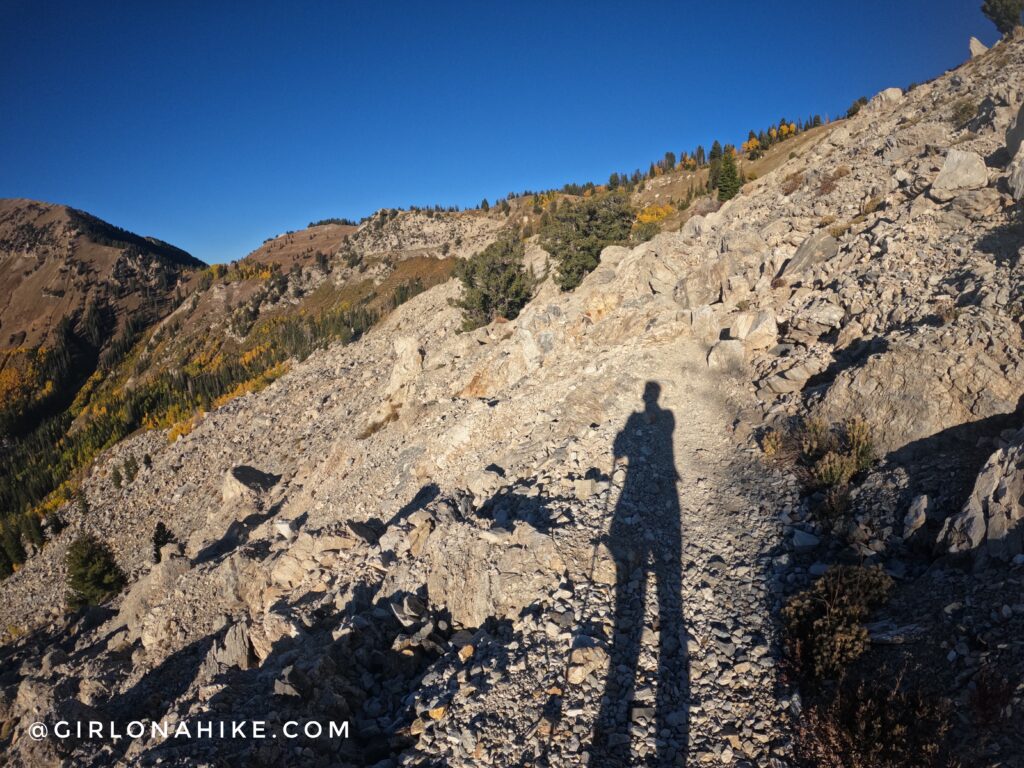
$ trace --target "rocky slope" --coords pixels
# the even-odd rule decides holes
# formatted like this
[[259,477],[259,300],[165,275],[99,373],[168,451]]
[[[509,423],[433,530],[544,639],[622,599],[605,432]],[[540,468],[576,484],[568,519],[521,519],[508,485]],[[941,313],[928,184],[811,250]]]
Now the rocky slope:
[[[1024,671],[1020,481],[1022,362],[1020,274],[1024,41],[1004,43],[929,84],[881,92],[856,117],[833,125],[725,206],[634,248],[610,247],[578,290],[564,295],[547,279],[517,320],[459,334],[458,285],[448,281],[410,299],[360,340],[318,350],[266,388],[212,411],[174,443],[155,430],[124,441],[100,457],[82,484],[90,512],[67,507],[68,528],[3,585],[0,714],[9,764],[178,765],[791,765],[804,695],[782,664],[781,604],[836,562],[879,563],[896,579],[893,598],[871,622],[867,664],[921,665],[936,691],[956,704],[951,727],[970,765],[1015,765],[1024,753],[1019,718]],[[855,416],[868,424],[880,459],[852,482],[848,508],[839,520],[823,520],[797,469],[761,456],[761,430],[808,413],[836,421]],[[115,720],[348,720],[349,739],[30,739],[28,726],[63,718]],[[73,615],[62,612],[63,552],[82,531],[109,540],[132,585],[109,606]],[[380,214],[382,223],[360,230],[367,253],[468,246],[469,235],[401,229],[415,214]],[[971,710],[992,668],[1011,684],[997,717],[980,725]],[[131,484],[117,488],[112,471],[129,456],[150,457]],[[179,538],[153,566],[150,540],[158,520]]]

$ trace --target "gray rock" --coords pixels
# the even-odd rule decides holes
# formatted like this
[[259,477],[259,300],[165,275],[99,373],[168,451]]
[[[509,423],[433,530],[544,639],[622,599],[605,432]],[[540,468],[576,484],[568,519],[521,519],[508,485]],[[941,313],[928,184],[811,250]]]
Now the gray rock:
[[1008,184],[1013,194],[1014,198],[1018,201],[1024,200],[1024,146],[1018,152],[1008,168]]
[[792,541],[794,548],[797,552],[804,552],[812,550],[818,547],[820,543],[820,539],[815,535],[798,528],[793,529]]
[[973,152],[951,149],[948,154],[940,172],[932,184],[930,191],[930,196],[941,202],[947,202],[953,199],[959,193],[967,190],[984,188],[988,183],[988,173],[984,161],[981,156]]
[[1005,142],[1007,152],[1011,158],[1016,156],[1024,143],[1024,104],[1023,102],[1016,116],[1010,125],[1007,130]]
[[992,557],[1002,560],[1009,560],[1024,551],[1024,464],[1024,428],[1014,436],[1008,446],[993,453],[979,473],[970,497],[958,514],[946,520],[939,538],[940,544],[953,554],[970,553],[976,557]]
[[839,242],[825,230],[820,230],[806,239],[783,268],[780,274],[787,277],[798,275],[819,264],[831,260],[839,251]]
[[746,351],[742,341],[731,339],[717,342],[708,353],[707,362],[709,369],[730,373],[742,370],[746,361]]

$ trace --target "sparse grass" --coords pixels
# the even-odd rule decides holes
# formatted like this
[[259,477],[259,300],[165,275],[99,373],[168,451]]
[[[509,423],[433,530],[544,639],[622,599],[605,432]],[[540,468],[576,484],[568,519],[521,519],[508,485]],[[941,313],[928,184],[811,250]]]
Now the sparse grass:
[[828,229],[829,234],[834,238],[838,240],[848,233],[852,226],[852,223],[848,222],[844,223],[840,223],[832,225]]
[[391,407],[388,411],[381,419],[373,420],[357,435],[357,440],[365,440],[382,430],[384,427],[398,419],[399,413],[397,408]]
[[877,211],[882,205],[884,199],[880,196],[876,196],[865,201],[861,207],[861,216],[867,216]]

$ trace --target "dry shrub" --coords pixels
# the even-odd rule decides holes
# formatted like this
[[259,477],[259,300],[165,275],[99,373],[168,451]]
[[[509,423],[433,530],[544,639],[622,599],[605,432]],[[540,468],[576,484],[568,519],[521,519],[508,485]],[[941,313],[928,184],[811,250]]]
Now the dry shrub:
[[949,758],[949,736],[951,728],[951,708],[948,702],[907,684],[902,674],[892,675],[884,670],[868,679],[849,680],[840,685],[825,701],[810,706],[803,712],[795,734],[795,754],[801,762],[823,768],[951,768],[957,764]]
[[871,214],[878,210],[882,205],[884,199],[880,196],[874,196],[863,203],[861,207],[861,215],[866,216]]
[[838,522],[845,520],[850,509],[850,490],[847,484],[827,489],[818,511],[819,516],[834,526]]
[[783,181],[780,188],[784,196],[789,196],[799,188],[804,183],[804,174],[801,172],[795,172],[786,177]]
[[814,463],[810,472],[812,484],[817,488],[834,488],[846,486],[850,481],[857,470],[855,459],[851,456],[833,451],[829,451]]
[[953,104],[951,112],[951,121],[954,126],[958,128],[962,128],[978,114],[978,104],[967,96],[958,100]]
[[978,726],[984,729],[992,729],[1007,718],[1013,698],[1015,687],[1007,678],[1001,675],[990,665],[985,665],[974,678],[974,686],[970,692],[968,701],[973,719]]
[[819,185],[818,192],[818,196],[826,196],[836,190],[838,180],[847,176],[851,173],[851,169],[847,166],[839,166],[830,174],[824,175]]
[[875,453],[869,427],[863,419],[853,417],[838,425],[831,425],[821,419],[813,418],[805,420],[799,431],[802,464],[808,470],[805,474],[805,484],[811,489],[833,488],[847,485],[854,475],[870,466],[875,457]]
[[849,221],[845,223],[839,223],[829,227],[828,231],[831,236],[836,239],[840,239],[850,230],[852,225]]
[[894,582],[879,566],[839,566],[830,569],[805,590],[791,597],[782,611],[786,627],[786,649],[789,662],[797,676],[812,683],[840,676],[848,665],[867,649],[868,633],[862,623],[871,610],[886,600]]

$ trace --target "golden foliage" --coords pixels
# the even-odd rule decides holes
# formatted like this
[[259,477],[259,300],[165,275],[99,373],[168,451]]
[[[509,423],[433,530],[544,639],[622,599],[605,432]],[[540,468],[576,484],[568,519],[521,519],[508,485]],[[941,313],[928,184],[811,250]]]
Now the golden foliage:
[[673,212],[673,206],[669,204],[658,205],[656,204],[651,204],[639,212],[636,219],[637,223],[643,224],[660,222]]

